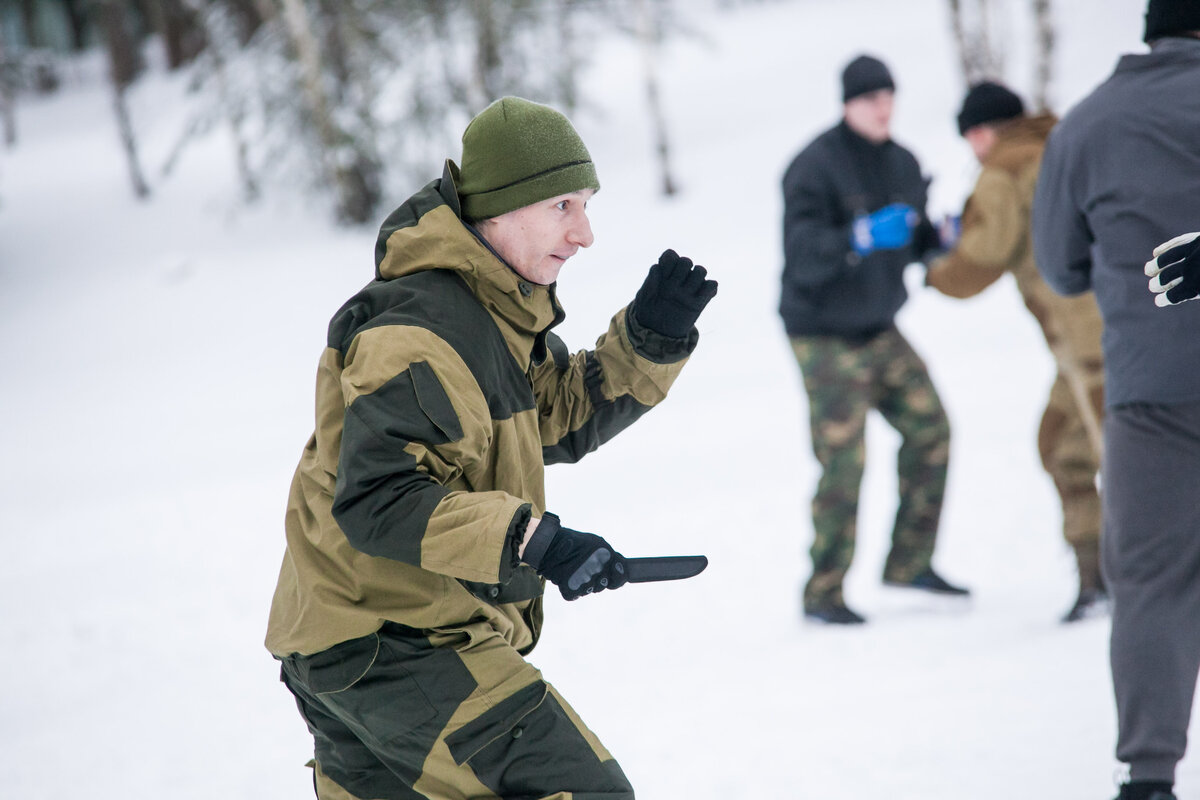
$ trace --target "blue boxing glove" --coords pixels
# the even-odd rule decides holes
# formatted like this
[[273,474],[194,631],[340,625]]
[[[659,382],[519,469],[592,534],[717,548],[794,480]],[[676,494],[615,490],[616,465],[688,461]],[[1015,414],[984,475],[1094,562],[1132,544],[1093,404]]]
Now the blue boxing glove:
[[869,214],[857,217],[852,224],[851,235],[851,244],[856,253],[861,256],[865,256],[878,249],[897,249],[907,246],[912,240],[913,232],[920,220],[920,216],[913,207],[902,203],[894,203]]

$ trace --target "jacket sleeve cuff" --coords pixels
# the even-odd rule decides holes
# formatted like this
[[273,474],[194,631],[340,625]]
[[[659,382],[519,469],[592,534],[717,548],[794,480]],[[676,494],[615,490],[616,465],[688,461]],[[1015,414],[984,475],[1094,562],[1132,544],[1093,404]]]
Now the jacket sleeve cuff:
[[661,364],[671,364],[689,357],[698,343],[699,333],[694,325],[686,337],[676,338],[663,335],[638,323],[630,305],[625,310],[625,327],[631,345],[636,354],[654,363]]
[[560,530],[560,520],[558,516],[549,512],[544,512],[536,529],[526,545],[522,559],[536,570],[540,569],[543,560],[551,542]]

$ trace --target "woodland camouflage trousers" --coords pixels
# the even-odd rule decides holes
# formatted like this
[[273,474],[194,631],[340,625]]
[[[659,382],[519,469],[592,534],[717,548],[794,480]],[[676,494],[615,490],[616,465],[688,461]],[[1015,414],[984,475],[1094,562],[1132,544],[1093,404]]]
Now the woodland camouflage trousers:
[[790,342],[801,370],[809,402],[812,446],[822,472],[812,504],[814,540],[810,551],[814,570],[804,592],[805,608],[842,600],[842,583],[851,563],[855,545],[859,494],[865,463],[865,423],[869,410],[876,409],[903,437],[897,458],[899,501],[883,578],[904,582],[930,566],[944,497],[949,451],[949,423],[924,363],[894,326],[866,341],[825,336],[793,337]]

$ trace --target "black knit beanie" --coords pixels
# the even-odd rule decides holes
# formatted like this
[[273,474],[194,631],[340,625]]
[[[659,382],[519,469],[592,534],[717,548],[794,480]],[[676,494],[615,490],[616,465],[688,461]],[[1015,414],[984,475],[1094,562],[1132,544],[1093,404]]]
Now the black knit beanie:
[[1196,31],[1200,31],[1200,0],[1149,0],[1145,17],[1145,32],[1142,41],[1149,42],[1162,37]]
[[960,135],[964,135],[970,129],[978,125],[1012,119],[1023,115],[1025,111],[1021,98],[1005,87],[995,82],[985,81],[971,87],[964,99],[957,120]]
[[867,55],[860,55],[851,61],[844,69],[842,74],[843,102],[868,93],[882,89],[895,90],[895,84],[891,74],[886,65],[878,59]]
[[497,100],[477,115],[465,129],[462,139],[463,149],[458,188],[464,219],[473,220],[491,218],[540,201],[588,188],[599,190],[598,178],[587,148],[567,118],[549,106],[512,96]]

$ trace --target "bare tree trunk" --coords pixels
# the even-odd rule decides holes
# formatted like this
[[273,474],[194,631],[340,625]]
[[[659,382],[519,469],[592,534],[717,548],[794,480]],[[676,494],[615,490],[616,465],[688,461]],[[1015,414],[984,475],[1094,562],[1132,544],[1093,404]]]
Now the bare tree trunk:
[[576,86],[576,77],[580,63],[576,55],[574,29],[572,25],[572,0],[563,0],[556,5],[559,40],[557,46],[563,62],[557,73],[557,94],[567,114],[571,115],[577,107],[578,101]]
[[[231,91],[226,56],[226,47],[229,37],[222,35],[210,26],[203,4],[204,0],[180,0],[194,17],[195,23],[204,42],[203,55],[210,60],[217,89],[218,102],[229,124],[234,145],[236,170],[243,197],[247,202],[254,202],[260,195],[260,188],[249,159],[249,143],[244,131],[246,113],[244,102]],[[191,135],[190,130],[173,152],[163,168],[164,174],[168,174],[174,166],[187,140]],[[237,44],[242,45],[243,30],[238,22],[234,22],[237,29]]]
[[986,79],[1001,78],[1004,70],[1002,51],[995,43],[992,28],[992,8],[989,0],[972,0],[969,4],[975,13],[968,13],[961,0],[948,0],[950,9],[952,30],[957,45],[964,82],[969,86]]
[[15,64],[8,61],[2,36],[0,36],[0,121],[3,127],[5,145],[10,148],[16,144],[17,136],[15,86]]
[[979,19],[979,28],[977,36],[977,45],[979,74],[978,79],[997,78],[1003,74],[1003,65],[999,50],[995,43],[995,37],[992,27],[991,0],[977,0]]
[[82,52],[87,46],[86,38],[88,10],[86,6],[86,0],[64,0],[63,4],[68,20],[71,33],[71,49],[75,52]]
[[114,109],[135,195],[140,199],[148,196],[149,189],[139,162],[136,139],[128,109],[125,93],[140,69],[140,58],[134,47],[133,41],[125,27],[126,4],[120,0],[100,0],[97,5],[102,29],[104,33],[109,53],[110,75],[114,91]]
[[645,89],[662,181],[661,188],[664,195],[671,196],[677,192],[677,188],[670,165],[670,147],[665,118],[661,104],[655,60],[657,45],[657,35],[649,6],[650,0],[637,0],[637,32],[642,51],[645,71]]
[[1053,56],[1056,39],[1051,6],[1051,0],[1033,0],[1033,9],[1035,22],[1037,46],[1036,50],[1035,79],[1033,103],[1037,111],[1047,111],[1050,107],[1050,88],[1053,77]]
[[961,71],[965,82],[969,84],[972,68],[968,55],[969,50],[965,25],[963,21],[962,6],[960,0],[948,0],[951,17],[951,26],[959,57]]
[[498,25],[491,0],[472,0],[471,9],[477,28],[477,44],[473,88],[476,96],[472,105],[479,109],[499,97],[496,75],[501,65]]
[[224,4],[228,9],[237,23],[240,44],[245,45],[253,36],[267,19],[272,10],[267,0],[224,0]]
[[139,161],[136,140],[125,97],[125,89],[114,87],[114,108],[122,141],[122,145],[126,155],[135,196],[142,200],[150,194],[149,187],[145,180]]
[[128,0],[97,0],[96,6],[109,57],[110,78],[113,83],[123,89],[129,86],[138,75],[142,67],[142,58],[127,27],[127,17],[129,9]]
[[362,177],[356,170],[354,164],[344,165],[338,155],[347,137],[333,119],[330,100],[325,91],[322,79],[322,64],[318,44],[312,30],[311,20],[303,0],[281,0],[285,24],[301,69],[303,90],[321,150],[324,172],[332,178],[337,196],[337,215],[341,220],[360,223],[367,221],[373,208],[365,195]]
[[161,34],[167,58],[168,69],[174,70],[192,61],[204,48],[204,39],[196,14],[180,0],[156,0],[152,10],[154,26]]
[[60,85],[59,71],[43,26],[39,24],[38,5],[34,0],[19,0],[19,24],[24,33],[25,51],[22,55],[22,83],[31,83],[34,90],[42,95],[54,92]]
[[375,97],[372,80],[368,74],[356,74],[350,55],[359,43],[354,32],[364,29],[364,22],[358,17],[354,4],[342,0],[317,0],[325,21],[323,42],[328,65],[335,79],[338,105],[354,112],[353,131],[343,129],[343,158],[344,180],[352,189],[353,204],[347,216],[354,221],[364,222],[369,220],[381,198],[380,177],[381,168],[375,142],[377,130],[374,120],[372,107]]
[[40,28],[37,24],[37,4],[32,0],[20,0],[19,6],[21,23],[25,34],[25,41],[30,49],[39,49],[45,45]]

